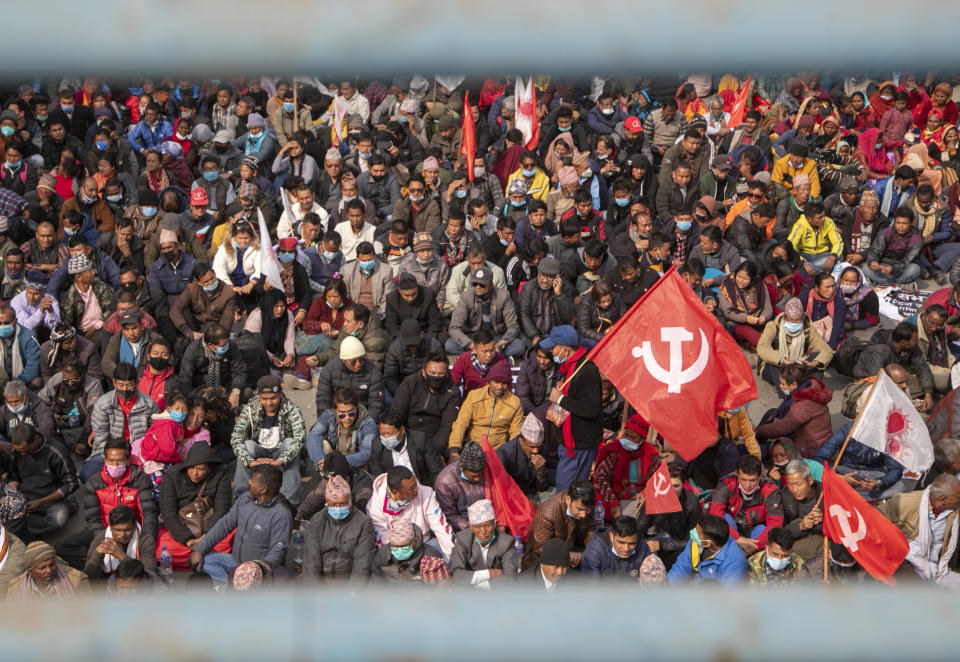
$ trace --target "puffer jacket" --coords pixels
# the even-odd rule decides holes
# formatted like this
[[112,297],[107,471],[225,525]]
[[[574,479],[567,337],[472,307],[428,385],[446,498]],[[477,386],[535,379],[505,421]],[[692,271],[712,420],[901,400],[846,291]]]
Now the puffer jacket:
[[203,496],[210,497],[213,503],[213,514],[207,527],[207,531],[229,511],[232,499],[231,474],[217,461],[210,461],[210,474],[202,483],[195,483],[189,478],[185,470],[185,465],[178,465],[167,472],[161,485],[159,499],[159,510],[165,526],[175,540],[184,545],[194,537],[182,522],[179,515],[180,509],[194,501],[199,495],[203,486]]
[[153,496],[153,483],[139,466],[129,465],[128,470],[117,482],[112,479],[104,466],[99,473],[93,476],[83,485],[80,498],[87,529],[94,533],[105,529],[108,525],[108,515],[115,506],[124,505],[134,510],[137,521],[142,526],[142,530],[156,538],[158,521],[156,503]]
[[306,580],[349,580],[351,585],[362,585],[367,582],[375,553],[374,532],[370,518],[356,506],[352,506],[348,517],[339,521],[332,518],[325,509],[313,516],[304,529],[304,544],[303,575]]
[[395,338],[387,349],[384,368],[384,380],[386,389],[389,393],[394,394],[402,381],[408,376],[419,372],[426,362],[426,358],[442,351],[442,345],[431,335],[425,334],[415,352],[410,354],[399,336]]
[[644,540],[640,540],[633,555],[625,559],[619,557],[612,550],[612,529],[601,529],[587,545],[584,551],[581,568],[582,576],[598,576],[636,578],[645,559],[652,553]]
[[462,478],[459,462],[451,462],[439,473],[434,482],[434,489],[443,514],[455,532],[468,528],[469,524],[467,509],[473,503],[484,498],[484,487],[482,483],[473,483]]
[[[111,438],[123,439],[125,417],[117,401],[117,390],[111,390],[99,398],[94,405],[90,420],[94,439],[91,452],[91,456],[99,456],[103,454],[103,448],[107,440]],[[151,423],[152,415],[158,412],[158,407],[152,399],[138,391],[135,396],[136,400],[127,420],[130,442],[143,437]]]
[[793,401],[786,414],[782,417],[757,427],[756,432],[757,436],[768,439],[774,439],[785,436],[791,438],[804,458],[812,458],[816,452],[832,435],[830,414],[827,404],[832,400],[832,393],[818,378],[810,377],[809,383],[798,388],[791,396]]
[[599,340],[620,318],[623,313],[623,307],[618,295],[613,293],[613,300],[607,310],[601,311],[591,296],[583,295],[577,310],[576,329],[581,338],[587,338],[593,340]]
[[320,376],[316,390],[316,411],[320,413],[333,407],[333,394],[336,389],[347,387],[353,388],[360,395],[360,404],[366,407],[371,417],[378,419],[383,410],[383,396],[384,384],[381,370],[370,360],[365,360],[359,372],[351,372],[343,364],[339,358],[332,360],[326,364]]

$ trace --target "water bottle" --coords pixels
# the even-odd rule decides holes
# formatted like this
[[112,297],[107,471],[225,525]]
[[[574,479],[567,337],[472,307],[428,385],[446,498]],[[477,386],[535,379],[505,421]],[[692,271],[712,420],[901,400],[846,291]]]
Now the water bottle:
[[522,561],[524,552],[524,544],[519,536],[515,537],[514,549],[517,555],[518,559],[518,574],[520,571],[520,566],[522,565]]
[[291,557],[292,571],[296,574],[302,573],[303,555],[303,550],[304,536],[299,528],[293,531],[291,541]]
[[168,584],[172,583],[173,577],[172,557],[168,551],[166,546],[163,546],[161,552],[158,557],[158,572],[161,578]]
[[595,528],[599,530],[604,524],[604,513],[605,515],[604,505],[601,499],[597,498],[595,506]]
[[71,429],[75,428],[80,427],[81,421],[80,414],[77,406],[75,402],[72,408],[68,414],[68,424]]

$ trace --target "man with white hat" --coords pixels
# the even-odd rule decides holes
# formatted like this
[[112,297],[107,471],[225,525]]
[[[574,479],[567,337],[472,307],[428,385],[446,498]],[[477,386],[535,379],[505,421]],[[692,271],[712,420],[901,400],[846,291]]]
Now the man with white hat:
[[498,587],[514,581],[519,573],[519,558],[514,549],[514,538],[506,533],[498,530],[492,501],[482,498],[468,507],[469,527],[454,535],[454,546],[449,565],[454,583],[471,585],[481,590],[490,590],[493,581]]
[[530,500],[535,502],[539,501],[538,494],[549,489],[550,482],[545,458],[541,453],[544,437],[543,423],[531,412],[525,418],[518,435],[497,449],[497,454],[506,471]]
[[316,397],[317,412],[324,412],[333,406],[333,395],[336,390],[347,387],[355,389],[360,396],[360,402],[374,419],[378,419],[383,410],[383,378],[381,370],[367,357],[363,343],[357,337],[347,336],[340,344],[339,357],[328,362],[321,373],[317,386]]

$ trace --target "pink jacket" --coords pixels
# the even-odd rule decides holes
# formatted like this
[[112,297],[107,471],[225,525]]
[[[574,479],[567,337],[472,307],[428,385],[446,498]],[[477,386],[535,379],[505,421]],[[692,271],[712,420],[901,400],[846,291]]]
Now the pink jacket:
[[389,543],[388,525],[391,520],[398,519],[409,521],[418,526],[426,539],[430,531],[436,537],[443,553],[449,558],[453,549],[452,529],[443,515],[433,489],[424,485],[419,485],[418,496],[398,515],[390,515],[384,511],[388,496],[387,476],[385,472],[375,478],[373,484],[373,493],[367,505],[367,513],[373,523],[376,543],[380,547]]

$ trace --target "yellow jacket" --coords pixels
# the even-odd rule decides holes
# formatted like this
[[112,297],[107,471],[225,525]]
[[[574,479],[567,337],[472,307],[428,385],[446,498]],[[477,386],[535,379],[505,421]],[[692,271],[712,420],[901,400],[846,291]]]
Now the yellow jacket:
[[[550,182],[549,178],[540,167],[536,167],[532,183],[529,185],[527,194],[528,196],[546,203],[547,196],[550,191]],[[522,177],[522,169],[518,169],[508,176],[506,189],[509,189],[509,185],[514,179]],[[502,210],[497,210],[498,214]]]
[[832,219],[825,217],[823,226],[817,230],[811,226],[805,215],[801,215],[797,220],[788,236],[788,240],[799,253],[816,254],[830,252],[839,258],[843,258],[843,241]]
[[[771,175],[772,182],[781,185],[789,191],[792,191],[792,179],[800,174],[804,174],[808,175],[811,186],[811,190],[810,194],[812,198],[819,198],[821,190],[817,169],[814,160],[805,157],[802,167],[798,169],[789,165],[789,155],[780,158],[775,161]],[[789,175],[791,179],[789,182],[784,180],[784,175]]]
[[485,434],[492,448],[497,448],[519,434],[523,419],[522,405],[518,397],[509,391],[501,398],[497,399],[494,411],[494,400],[486,386],[482,386],[469,392],[461,406],[457,417],[452,426],[448,444],[450,449],[460,449],[466,440],[480,442]]
[[718,415],[725,427],[725,436],[738,444],[741,439],[749,454],[761,459],[761,451],[755,436],[753,427],[745,407],[741,407],[736,412],[732,413],[725,411],[719,413]]

